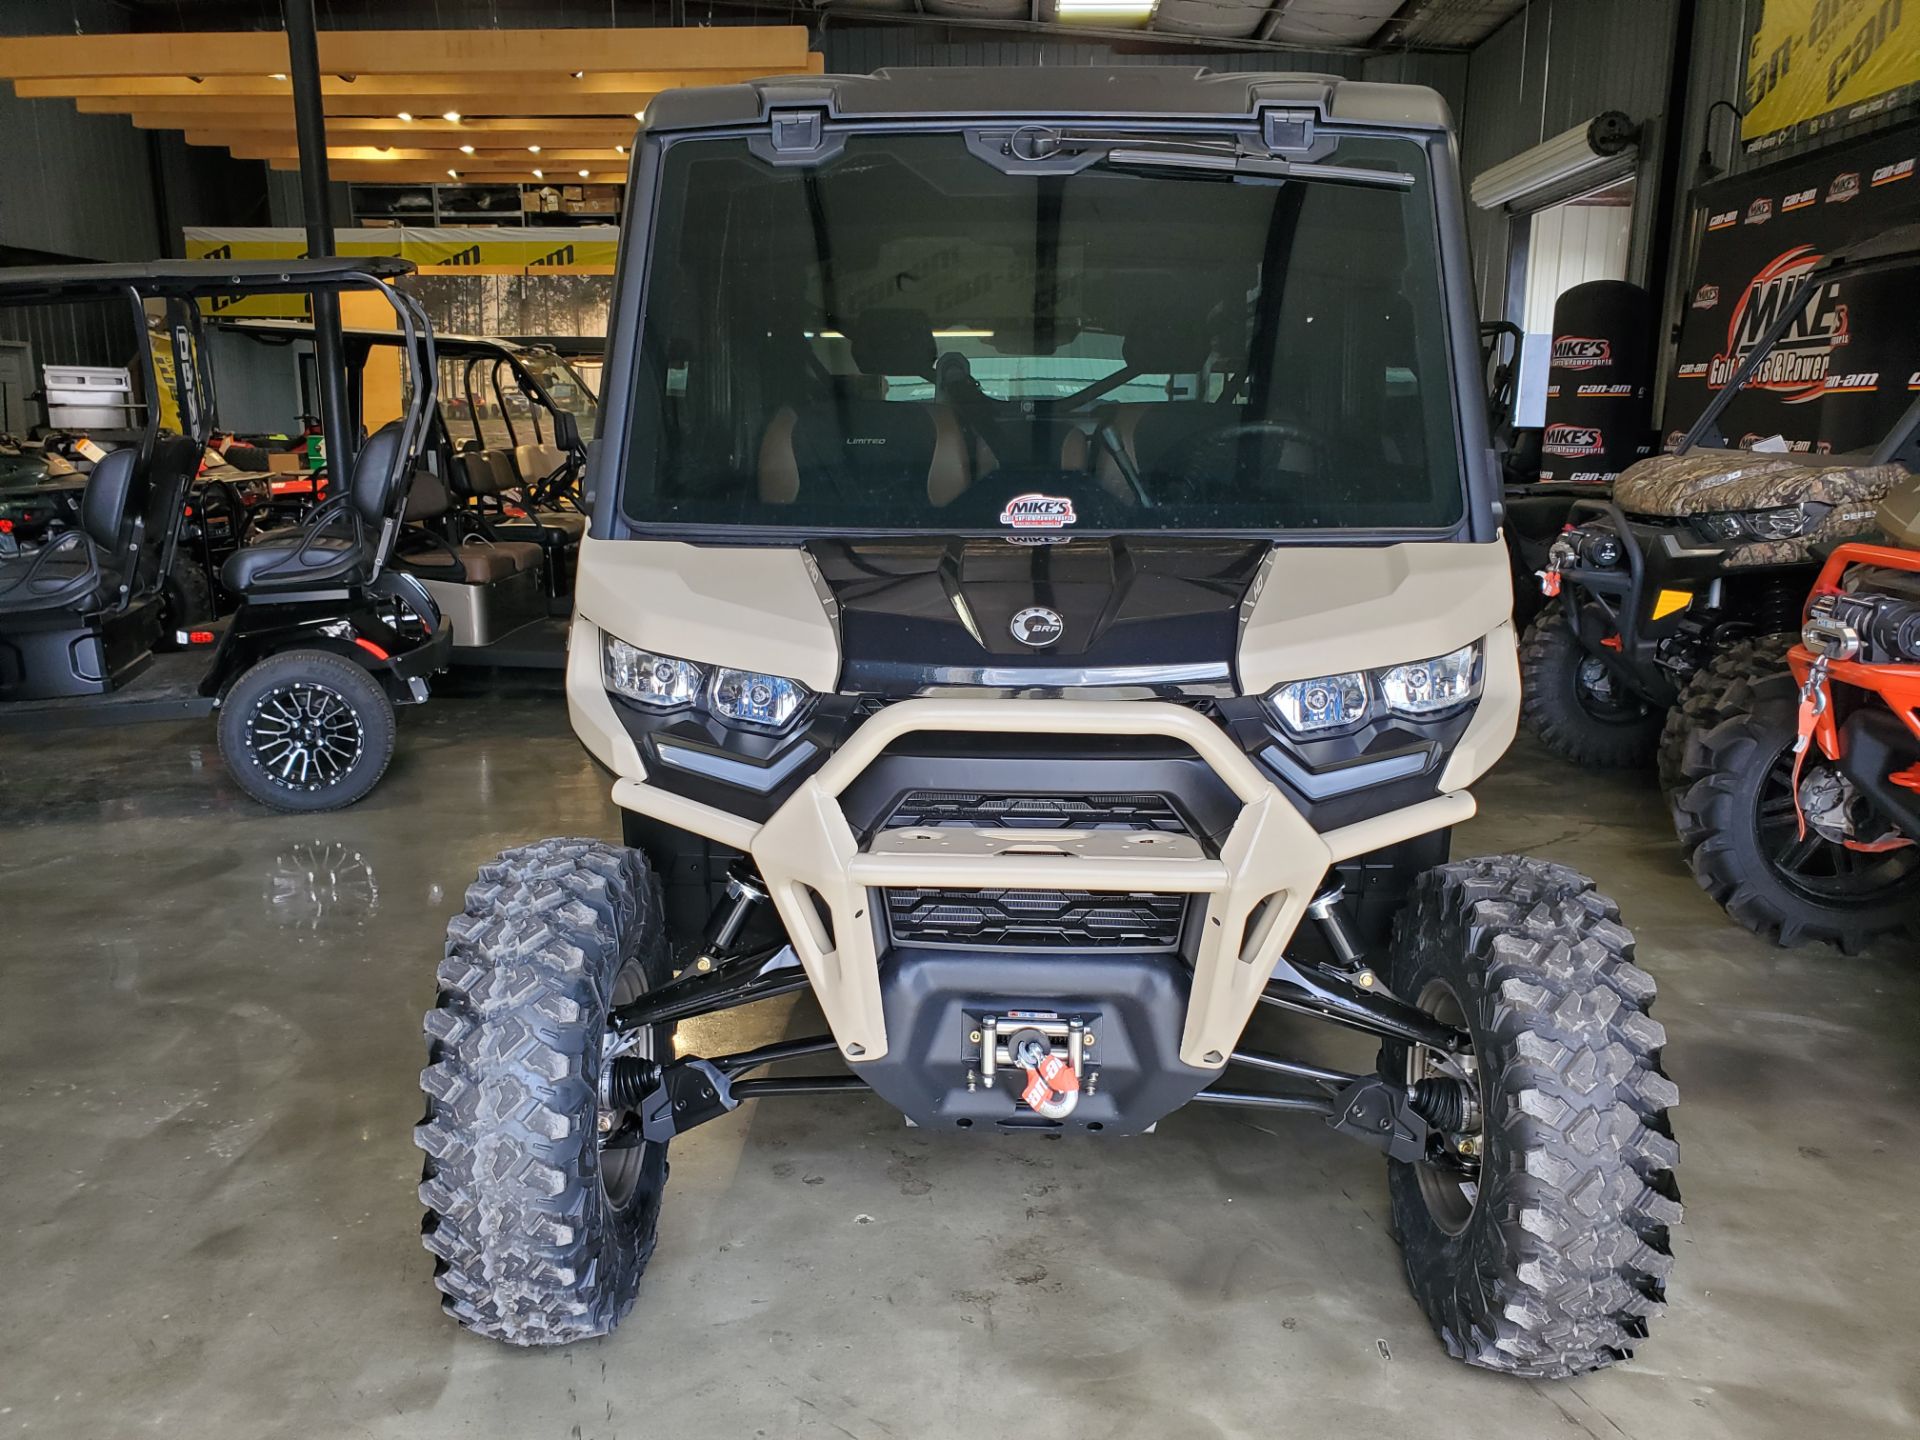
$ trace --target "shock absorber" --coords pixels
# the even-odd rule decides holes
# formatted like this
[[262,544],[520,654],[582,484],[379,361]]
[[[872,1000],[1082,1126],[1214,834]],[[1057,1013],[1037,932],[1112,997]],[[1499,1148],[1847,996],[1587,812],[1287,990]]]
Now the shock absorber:
[[740,939],[759,906],[769,898],[766,888],[747,862],[739,861],[730,869],[726,883],[725,898],[715,909],[709,921],[695,969],[703,973],[735,955],[740,947]]

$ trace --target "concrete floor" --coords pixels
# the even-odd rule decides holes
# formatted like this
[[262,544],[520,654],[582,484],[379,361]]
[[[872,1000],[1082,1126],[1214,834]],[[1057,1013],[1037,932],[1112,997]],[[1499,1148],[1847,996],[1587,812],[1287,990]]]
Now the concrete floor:
[[[302,820],[256,809],[224,777],[208,727],[188,724],[0,742],[0,1436],[456,1436],[916,1437],[1541,1436],[1911,1436],[1920,1430],[1920,1246],[1912,1239],[1920,1173],[1920,971],[1899,945],[1861,959],[1767,949],[1726,921],[1678,866],[1656,797],[1642,778],[1581,774],[1522,744],[1488,783],[1458,853],[1517,848],[1579,864],[1621,899],[1662,990],[1689,1208],[1669,1314],[1633,1364],[1568,1384],[1521,1384],[1449,1362],[1405,1291],[1387,1226],[1381,1161],[1310,1122],[1192,1109],[1136,1142],[924,1137],[873,1100],[768,1101],[677,1142],[660,1248],[635,1312],[617,1337],[559,1352],[517,1352],[465,1335],[441,1317],[416,1229],[419,1026],[445,917],[476,864],[507,843],[551,833],[617,834],[604,783],[571,739],[557,699],[451,699],[403,717],[399,755],[382,789],[354,811]],[[728,1023],[725,1039],[751,1044],[809,1020],[780,1001]],[[1368,1047],[1282,1021],[1265,1040],[1356,1062]]]

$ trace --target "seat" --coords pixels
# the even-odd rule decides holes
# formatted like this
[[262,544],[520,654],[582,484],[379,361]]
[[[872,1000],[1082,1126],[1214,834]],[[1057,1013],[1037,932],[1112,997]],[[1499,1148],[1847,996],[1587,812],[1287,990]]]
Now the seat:
[[[1095,407],[1093,425],[1109,427],[1140,474],[1150,474],[1160,460],[1191,441],[1197,435],[1220,425],[1231,416],[1209,401],[1168,399],[1164,401],[1117,403]],[[1204,318],[1189,314],[1157,313],[1137,324],[1123,339],[1122,360],[1125,370],[1138,375],[1198,376],[1206,369],[1211,347]],[[1087,431],[1077,430],[1068,435],[1060,452],[1063,467],[1073,470],[1091,469],[1100,486],[1117,498],[1131,502],[1135,497],[1109,447],[1095,442]]]
[[347,494],[318,508],[300,528],[270,534],[234,553],[222,567],[222,581],[229,590],[243,594],[282,591],[317,585],[349,585],[365,580],[370,573],[382,526],[393,497],[393,489],[407,477],[398,452],[403,431],[396,421],[369,436],[358,455]]
[[397,542],[394,565],[424,578],[483,584],[526,572],[539,573],[544,562],[540,545],[531,542],[491,539],[475,534],[455,543],[430,527],[430,522],[443,518],[451,508],[448,492],[438,476],[427,470],[417,470],[411,480],[403,517],[406,523]]
[[115,595],[132,568],[129,551],[137,514],[134,496],[144,485],[144,469],[137,447],[111,452],[97,463],[82,492],[78,528],[56,537],[35,554],[0,561],[0,610],[10,613],[37,610],[97,608]]
[[973,478],[966,433],[953,407],[939,402],[891,401],[885,398],[887,376],[935,377],[936,344],[926,312],[904,309],[875,309],[866,312],[845,326],[858,377],[838,377],[829,399],[777,409],[764,431],[758,453],[758,494],[763,503],[791,504],[803,495],[854,506],[901,497],[920,487],[931,505],[944,506],[966,491]]

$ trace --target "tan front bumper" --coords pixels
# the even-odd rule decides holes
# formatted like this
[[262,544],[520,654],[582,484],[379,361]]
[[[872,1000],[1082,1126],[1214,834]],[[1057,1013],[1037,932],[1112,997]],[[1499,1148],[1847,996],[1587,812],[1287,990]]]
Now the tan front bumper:
[[[1010,888],[1180,892],[1202,898],[1204,909],[1180,1056],[1191,1067],[1223,1068],[1277,960],[1331,864],[1469,819],[1475,803],[1464,790],[1322,834],[1318,834],[1219,727],[1190,709],[1166,702],[925,698],[897,702],[870,719],[762,825],[625,778],[616,782],[612,798],[623,807],[748,852],[762,875],[842,1052],[850,1062],[877,1059],[887,1051],[871,890],[897,887]],[[862,850],[838,798],[891,743],[911,733],[929,731],[1068,736],[1163,736],[1188,745],[1239,799],[1242,807],[1216,859],[1179,836],[1117,836],[1111,832],[889,831]]]

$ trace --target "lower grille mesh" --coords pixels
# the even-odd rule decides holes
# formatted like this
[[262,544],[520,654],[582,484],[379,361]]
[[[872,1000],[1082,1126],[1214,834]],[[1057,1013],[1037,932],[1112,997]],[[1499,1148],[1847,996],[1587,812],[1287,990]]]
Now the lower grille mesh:
[[1172,950],[1179,945],[1188,896],[1180,894],[1066,891],[889,889],[886,893],[888,920],[896,945],[984,947],[1034,950],[1136,949]]
[[914,791],[905,796],[885,823],[885,829],[954,826],[972,828],[1089,829],[1126,829],[1186,833],[1187,826],[1165,796],[1154,794],[1054,795],[937,791]]

